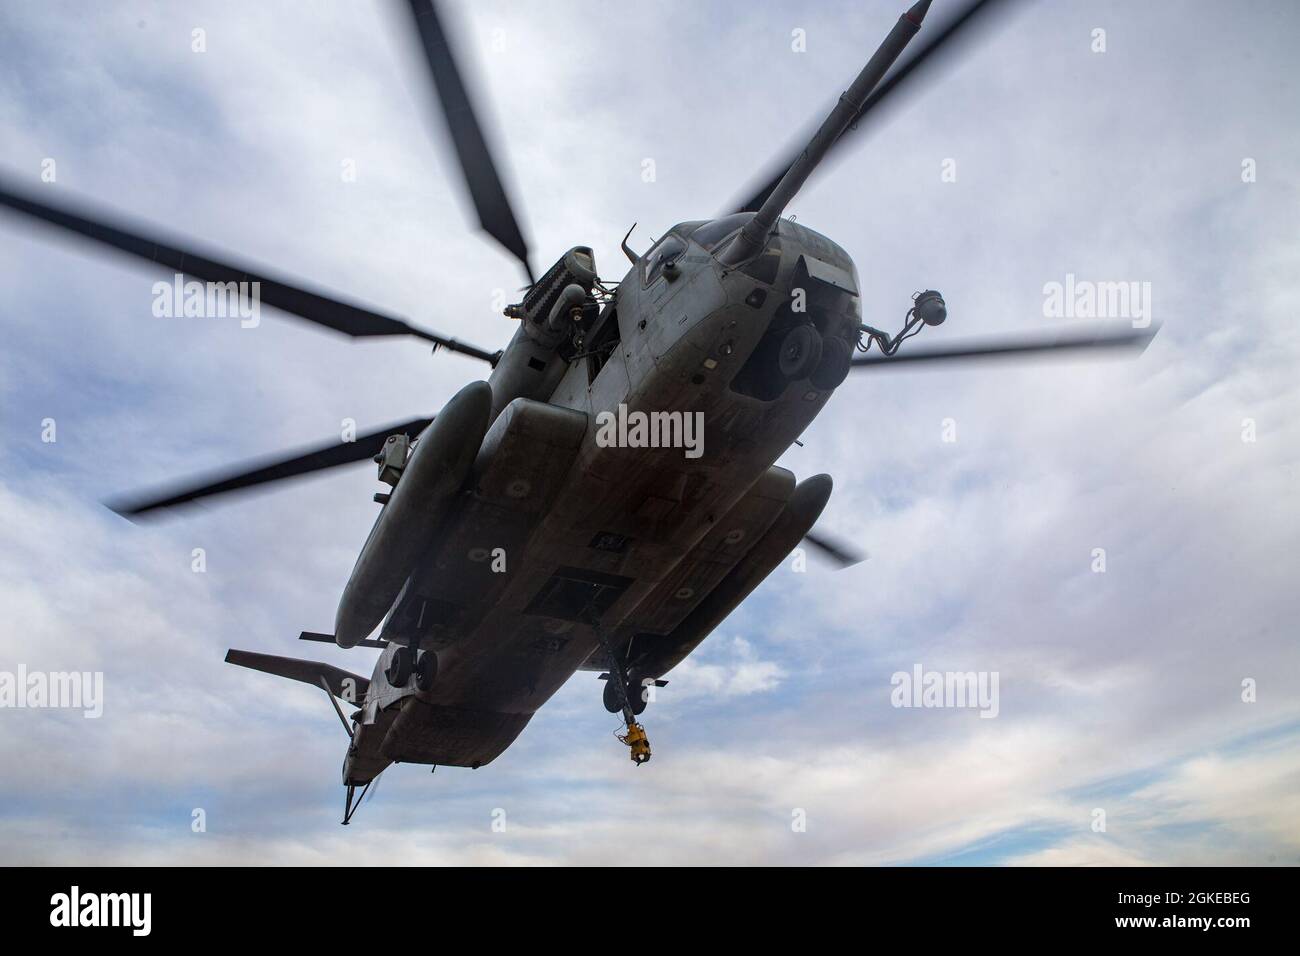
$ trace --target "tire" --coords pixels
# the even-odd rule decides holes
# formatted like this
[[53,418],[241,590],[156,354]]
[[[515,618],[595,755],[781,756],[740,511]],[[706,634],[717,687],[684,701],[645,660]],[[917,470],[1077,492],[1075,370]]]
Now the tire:
[[389,684],[397,688],[405,687],[410,678],[412,669],[410,649],[404,646],[399,646],[395,650],[385,670],[385,677]]
[[628,699],[631,710],[634,715],[639,715],[645,710],[648,703],[645,696],[645,692],[646,688],[642,684],[639,678],[632,677],[629,681],[627,692]]
[[619,713],[621,710],[621,703],[618,699],[615,686],[615,677],[611,675],[606,681],[602,694],[602,702],[607,711],[611,713]]
[[834,337],[823,340],[821,360],[810,375],[811,384],[819,390],[830,391],[838,387],[845,379],[850,371],[852,358],[852,346],[842,338]]
[[416,661],[414,671],[417,689],[421,691],[429,691],[438,677],[438,659],[436,653],[430,649],[420,653]]
[[822,355],[822,341],[820,335],[812,325],[805,324],[792,327],[782,339],[777,354],[777,368],[782,378],[788,382],[808,378],[818,366]]

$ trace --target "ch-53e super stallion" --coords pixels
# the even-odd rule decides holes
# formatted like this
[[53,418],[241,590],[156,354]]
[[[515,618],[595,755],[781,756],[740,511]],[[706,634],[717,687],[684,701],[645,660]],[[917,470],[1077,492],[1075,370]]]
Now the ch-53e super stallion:
[[49,204],[11,182],[0,181],[0,205],[207,283],[257,282],[261,303],[353,337],[411,335],[489,363],[491,376],[463,387],[436,416],[394,424],[357,438],[115,505],[120,513],[141,517],[212,496],[366,459],[377,462],[381,509],[339,602],[332,635],[303,633],[304,638],[383,649],[369,679],[317,662],[231,649],[227,661],[325,688],[350,739],[343,768],[346,824],[374,778],[394,762],[478,768],[502,754],[555,691],[580,669],[602,674],[604,707],[623,716],[631,759],[642,764],[652,753],[639,717],[655,684],[705,639],[802,540],[844,565],[853,554],[812,529],[832,492],[830,476],[796,477],[775,464],[852,372],[905,361],[1142,348],[1154,330],[1089,331],[1081,337],[1023,337],[896,354],[903,341],[946,318],[945,300],[933,289],[912,296],[901,331],[892,335],[862,322],[857,269],[842,246],[781,213],[821,160],[936,51],[994,5],[986,0],[969,3],[900,62],[932,4],[921,0],[904,13],[810,140],[770,180],[721,218],[678,223],[640,256],[621,242],[631,266],[616,286],[600,279],[590,247],[573,247],[534,280],[529,253],[433,2],[410,0],[410,12],[481,227],[521,262],[530,278],[521,302],[504,310],[518,325],[505,350],[486,350],[117,224],[83,210]]

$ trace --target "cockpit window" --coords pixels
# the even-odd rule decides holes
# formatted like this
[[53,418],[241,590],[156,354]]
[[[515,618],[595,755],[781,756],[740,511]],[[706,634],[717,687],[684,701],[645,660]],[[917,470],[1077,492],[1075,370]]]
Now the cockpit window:
[[665,264],[678,258],[685,252],[685,242],[677,236],[670,234],[653,247],[645,258],[645,284],[648,285],[653,282],[662,274]]
[[753,213],[738,213],[707,222],[694,231],[692,238],[707,250],[712,252],[718,248],[723,241],[741,228],[753,217]]

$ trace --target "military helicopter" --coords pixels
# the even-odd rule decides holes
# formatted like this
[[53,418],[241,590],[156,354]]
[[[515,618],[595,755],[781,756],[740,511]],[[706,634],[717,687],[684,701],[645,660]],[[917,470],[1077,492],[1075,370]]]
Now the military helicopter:
[[903,14],[816,132],[764,185],[722,217],[676,224],[643,255],[621,242],[631,266],[616,286],[600,279],[590,247],[572,247],[538,278],[434,2],[409,0],[410,12],[481,228],[521,262],[529,280],[522,300],[504,311],[518,326],[504,350],[486,350],[274,277],[270,272],[220,260],[79,209],[54,205],[0,179],[0,205],[206,283],[255,282],[265,305],[352,337],[411,335],[490,364],[490,376],[464,386],[436,416],[395,423],[367,434],[112,504],[133,519],[158,514],[201,500],[372,458],[387,490],[374,496],[381,509],[338,604],[333,634],[302,633],[301,638],[383,649],[369,679],[317,661],[230,649],[226,661],[324,688],[350,740],[343,767],[346,825],[377,776],[394,762],[479,768],[503,753],[547,700],[580,669],[601,674],[604,707],[622,717],[631,759],[641,765],[652,755],[641,716],[654,686],[705,639],[803,540],[842,566],[856,562],[854,551],[813,529],[833,488],[827,474],[800,480],[776,463],[852,372],[907,361],[943,361],[993,355],[1048,356],[1087,350],[1140,351],[1155,329],[1091,330],[1084,336],[1003,338],[898,354],[903,341],[946,320],[947,304],[934,289],[914,295],[901,330],[893,335],[862,322],[857,269],[842,246],[781,213],[815,169],[881,101],[996,2],[970,1],[903,62],[898,59],[921,29],[932,0],[920,0]]

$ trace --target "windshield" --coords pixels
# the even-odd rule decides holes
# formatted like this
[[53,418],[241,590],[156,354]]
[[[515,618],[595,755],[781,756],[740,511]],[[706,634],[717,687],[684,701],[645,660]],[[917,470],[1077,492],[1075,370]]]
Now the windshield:
[[645,258],[645,284],[650,284],[661,275],[665,264],[674,260],[685,252],[685,241],[675,235],[670,234],[653,247]]
[[724,241],[741,228],[753,217],[753,213],[738,213],[707,222],[694,231],[692,239],[710,252],[715,251]]

